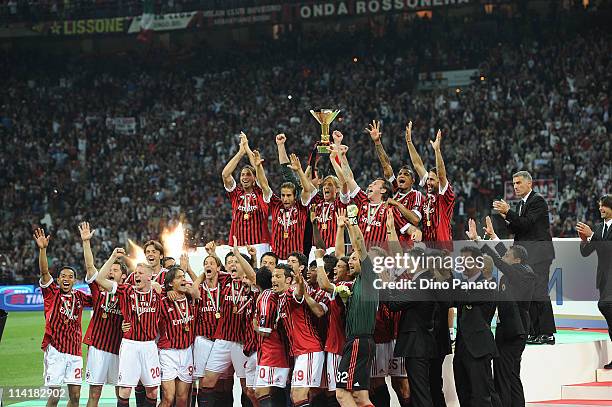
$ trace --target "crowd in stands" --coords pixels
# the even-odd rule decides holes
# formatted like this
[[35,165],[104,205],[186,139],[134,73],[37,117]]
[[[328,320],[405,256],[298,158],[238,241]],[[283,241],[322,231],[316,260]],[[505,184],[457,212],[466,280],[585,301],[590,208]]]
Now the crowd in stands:
[[[184,220],[190,246],[201,246],[210,239],[226,242],[232,212],[220,178],[221,170],[236,150],[240,130],[248,134],[252,147],[261,151],[273,190],[278,190],[280,179],[274,134],[286,132],[288,151],[298,153],[304,164],[321,130],[308,109],[327,107],[343,110],[331,128],[344,132],[350,162],[362,187],[382,174],[372,142],[363,129],[373,118],[382,120],[383,141],[396,170],[409,162],[403,132],[408,119],[413,121],[413,140],[427,165],[435,164],[429,143],[439,127],[444,133],[444,155],[448,175],[457,195],[453,231],[455,239],[464,239],[468,217],[480,219],[490,213],[492,200],[504,197],[504,184],[517,169],[529,170],[535,179],[556,179],[559,199],[551,201],[553,237],[575,236],[575,220],[597,220],[597,198],[610,190],[612,173],[610,102],[612,40],[609,32],[583,20],[547,22],[548,31],[541,31],[542,21],[530,19],[491,21],[495,29],[486,35],[469,23],[442,21],[415,21],[406,31],[377,26],[371,32],[295,34],[248,49],[213,51],[205,47],[175,52],[152,50],[143,55],[56,57],[18,53],[2,54],[3,90],[0,94],[0,196],[2,200],[0,239],[0,276],[2,281],[33,282],[37,278],[36,251],[31,236],[34,229],[42,224],[54,240],[51,264],[81,265],[82,259],[77,224],[84,219],[97,226],[95,252],[99,263],[117,245],[157,238],[164,227]],[[481,74],[470,86],[424,92],[417,90],[418,72],[476,67]],[[135,118],[136,130],[128,135],[106,125],[109,118]]]

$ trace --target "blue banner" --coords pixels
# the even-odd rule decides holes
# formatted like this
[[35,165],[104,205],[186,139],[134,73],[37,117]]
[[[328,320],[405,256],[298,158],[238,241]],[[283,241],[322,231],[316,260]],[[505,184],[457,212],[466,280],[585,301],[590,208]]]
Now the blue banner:
[[[0,286],[0,307],[6,311],[43,311],[44,307],[44,301],[41,289],[39,286],[31,285],[14,285],[10,286]],[[76,284],[74,288],[90,295],[90,290],[88,284]]]

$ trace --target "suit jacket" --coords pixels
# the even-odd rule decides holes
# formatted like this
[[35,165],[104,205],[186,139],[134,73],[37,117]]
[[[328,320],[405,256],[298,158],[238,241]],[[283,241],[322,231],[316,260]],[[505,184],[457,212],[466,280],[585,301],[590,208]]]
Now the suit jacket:
[[598,260],[596,282],[596,287],[600,293],[600,301],[612,301],[612,227],[609,228],[606,235],[602,237],[604,223],[597,223],[593,230],[593,235],[590,241],[580,243],[580,250],[583,257],[588,257],[594,250],[597,254]]
[[518,211],[519,205],[515,210],[510,209],[505,217],[508,222],[508,227],[514,235],[514,242],[519,243],[527,249],[529,257],[527,262],[531,265],[554,259],[555,255],[552,239],[550,232],[549,209],[546,200],[539,194],[534,191],[532,191],[522,209],[520,217]]
[[[404,291],[402,297],[393,298],[388,304],[391,311],[401,311],[400,319],[398,329],[398,335],[394,351],[394,356],[398,357],[421,358],[431,359],[438,357],[438,352],[436,344],[436,339],[434,335],[434,316],[436,305],[433,295],[430,290],[425,290],[414,289]],[[426,280],[433,279],[433,275],[428,271],[426,271],[413,280],[418,288],[419,280],[425,279]]]
[[[457,307],[457,333],[455,351],[456,357],[464,357],[468,355],[474,358],[480,358],[485,356],[496,357],[498,354],[493,334],[491,330],[491,318],[495,310],[494,293],[476,293],[472,290],[465,291],[459,290],[455,295],[462,300],[456,303]],[[476,281],[486,281],[482,275]]]
[[530,304],[535,288],[536,277],[530,266],[522,264],[507,264],[501,257],[506,252],[506,248],[503,243],[498,243],[494,250],[488,245],[482,246],[482,252],[491,256],[495,265],[503,274],[499,283],[499,290],[497,298],[497,305],[499,321],[496,329],[495,338],[497,343],[513,340],[528,335],[530,324],[530,317],[529,312]]

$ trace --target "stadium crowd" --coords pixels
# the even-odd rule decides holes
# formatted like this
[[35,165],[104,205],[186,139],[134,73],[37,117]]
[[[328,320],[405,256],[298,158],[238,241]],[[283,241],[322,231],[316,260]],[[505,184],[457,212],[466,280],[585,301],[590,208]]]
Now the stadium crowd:
[[[558,199],[552,203],[552,236],[575,236],[575,219],[597,219],[597,197],[611,188],[610,91],[612,43],[609,32],[560,19],[548,33],[540,32],[538,19],[494,20],[495,34],[484,35],[467,23],[439,20],[414,22],[407,30],[396,31],[391,24],[368,32],[334,33],[334,42],[328,42],[330,34],[292,34],[250,50],[216,51],[203,47],[173,53],[151,50],[145,55],[58,57],[5,53],[0,63],[5,76],[0,101],[0,135],[4,141],[0,154],[0,185],[2,228],[0,232],[0,264],[2,281],[33,282],[37,279],[32,231],[42,225],[53,236],[52,264],[81,264],[81,248],[75,224],[85,219],[95,224],[102,242],[97,261],[105,258],[117,243],[125,245],[128,238],[138,242],[157,237],[164,226],[184,219],[192,247],[212,239],[226,243],[232,213],[218,174],[236,150],[239,131],[245,131],[266,160],[271,186],[280,186],[274,139],[275,133],[286,132],[288,149],[304,159],[319,136],[320,128],[307,110],[325,106],[343,110],[332,126],[344,133],[358,182],[362,187],[381,174],[372,142],[362,129],[374,118],[382,121],[383,142],[395,167],[408,162],[403,135],[407,120],[414,121],[413,138],[425,162],[434,162],[427,142],[440,127],[445,135],[445,161],[457,198],[453,220],[453,236],[463,239],[468,217],[481,219],[490,212],[491,200],[503,197],[504,184],[517,169],[528,169],[535,178],[554,178],[558,184]],[[478,67],[482,77],[467,87],[422,92],[416,87],[418,72]],[[135,117],[136,129],[131,135],[106,126],[106,118]]]

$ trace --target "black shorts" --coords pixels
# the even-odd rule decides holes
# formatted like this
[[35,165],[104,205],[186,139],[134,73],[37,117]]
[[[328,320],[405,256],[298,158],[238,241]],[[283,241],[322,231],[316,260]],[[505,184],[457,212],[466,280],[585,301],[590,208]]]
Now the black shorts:
[[337,373],[336,382],[337,388],[341,388],[350,391],[369,390],[371,370],[371,366],[375,349],[374,339],[371,335],[347,338],[342,354]]

